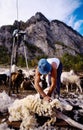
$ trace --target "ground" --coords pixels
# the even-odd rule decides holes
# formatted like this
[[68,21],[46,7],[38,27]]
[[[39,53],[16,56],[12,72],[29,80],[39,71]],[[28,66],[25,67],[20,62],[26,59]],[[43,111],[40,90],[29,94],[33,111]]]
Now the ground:
[[[57,119],[56,124],[55,122],[55,126],[56,130],[60,130],[58,129],[62,130],[66,130],[64,129],[69,130],[79,130],[70,126],[64,121],[60,119]],[[8,116],[9,116],[7,112],[3,114],[1,112],[0,115],[0,121],[1,123],[2,119],[6,118],[5,119],[10,128],[14,128],[15,130],[19,130],[20,122],[21,121],[15,122],[11,122],[11,124],[8,120]],[[25,91],[20,91],[19,94],[11,94],[11,97],[15,98],[19,98],[20,99],[25,97],[30,94],[34,94],[37,92],[34,90],[27,90]],[[3,92],[4,89],[8,94],[9,88],[8,90],[8,86],[1,85],[0,88],[0,92]],[[44,124],[42,123],[46,120],[48,120],[44,117],[38,117],[38,120],[42,122],[39,124]],[[62,90],[61,89],[61,93],[63,97],[67,97],[67,93]],[[69,113],[66,114],[72,117],[73,112]],[[83,116],[82,119],[83,121]]]
[[[5,113],[0,113],[0,124],[2,121],[2,119],[5,119],[7,123],[10,128],[14,128],[15,130],[19,130],[20,122],[21,121],[17,122],[11,122],[11,124],[8,120],[8,115],[9,117],[8,112]],[[70,126],[64,121],[60,119],[57,119],[56,124],[55,122],[55,126],[56,130],[66,130],[64,129],[69,130],[79,130]],[[13,98],[19,98],[20,99],[26,97],[26,96],[31,94],[35,94],[37,92],[34,90],[30,90],[20,91],[19,89],[19,94],[14,94],[10,93],[10,96]],[[71,98],[72,98],[72,97],[71,93],[70,96],[67,92],[66,94],[65,87],[64,87],[62,88],[61,89],[61,96],[65,98],[63,99],[67,98],[65,99]],[[9,95],[8,91],[9,93],[9,85],[4,86],[6,85],[0,85],[0,93],[4,91],[5,90]],[[76,116],[72,114],[75,114],[74,111],[78,111],[78,106],[76,106],[74,110],[73,109],[70,113],[66,113],[68,116],[74,119],[73,116]],[[48,120],[44,117],[38,117],[38,121],[40,121],[40,124],[43,124],[43,121]],[[78,118],[80,117],[77,118],[81,119],[77,121],[82,124],[83,118],[83,114],[82,117]],[[72,91],[72,94],[75,90],[74,88]],[[79,94],[75,96],[77,97],[75,98],[77,98]],[[81,100],[83,100],[82,98]]]

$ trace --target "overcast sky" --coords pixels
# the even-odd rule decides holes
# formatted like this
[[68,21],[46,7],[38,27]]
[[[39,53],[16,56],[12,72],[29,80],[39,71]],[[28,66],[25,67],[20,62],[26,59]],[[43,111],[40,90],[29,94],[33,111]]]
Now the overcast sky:
[[82,35],[83,35],[83,0],[0,0],[0,26],[5,25],[13,24],[15,20],[21,21],[19,20],[21,20],[25,22],[37,12],[41,12],[48,20],[52,20],[57,19],[64,22],[68,25],[72,27],[72,28],[76,30]]

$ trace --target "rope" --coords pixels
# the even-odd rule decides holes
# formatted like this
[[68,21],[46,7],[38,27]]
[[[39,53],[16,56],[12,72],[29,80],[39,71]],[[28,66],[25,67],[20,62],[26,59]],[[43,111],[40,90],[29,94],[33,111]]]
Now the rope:
[[18,0],[16,0],[16,4],[17,16],[17,22],[18,20]]
[[[23,42],[24,53],[25,59],[27,70],[29,72],[29,76],[30,75],[28,63],[27,58],[26,48],[24,42],[25,40]],[[25,38],[25,36],[23,37]]]
[[[28,63],[27,58],[26,48],[24,43],[25,41],[25,34],[24,36],[23,45],[24,49],[24,53],[26,64],[27,70],[29,74],[30,75]],[[33,85],[34,88],[34,83],[30,80],[32,85]]]

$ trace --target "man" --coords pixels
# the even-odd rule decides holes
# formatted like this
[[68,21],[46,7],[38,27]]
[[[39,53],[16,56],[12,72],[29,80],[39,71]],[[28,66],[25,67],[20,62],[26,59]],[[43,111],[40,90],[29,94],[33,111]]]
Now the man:
[[[56,95],[57,93],[59,97],[60,93],[60,78],[62,71],[62,64],[58,58],[50,58],[46,59],[42,58],[43,59],[40,59],[38,63],[38,67],[36,68],[35,75],[35,81],[34,79],[35,87],[36,91],[39,92],[40,96],[41,97],[45,100],[48,101],[52,100],[51,99],[52,94],[54,93]],[[47,94],[45,93],[39,83],[40,83],[40,79],[41,75],[44,75],[48,77],[48,81],[47,81],[49,89],[48,90]]]

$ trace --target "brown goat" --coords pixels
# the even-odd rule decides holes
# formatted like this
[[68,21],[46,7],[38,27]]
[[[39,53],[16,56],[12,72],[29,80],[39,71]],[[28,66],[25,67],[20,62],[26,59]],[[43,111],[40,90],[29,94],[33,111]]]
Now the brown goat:
[[16,72],[11,73],[11,88],[14,94],[15,91],[15,89],[18,94],[18,88],[22,82],[24,78],[24,75],[23,75],[21,70],[19,70]]
[[24,78],[23,83],[22,81],[20,88],[21,86],[21,90],[34,90],[34,77],[35,76],[31,75],[28,77]]

